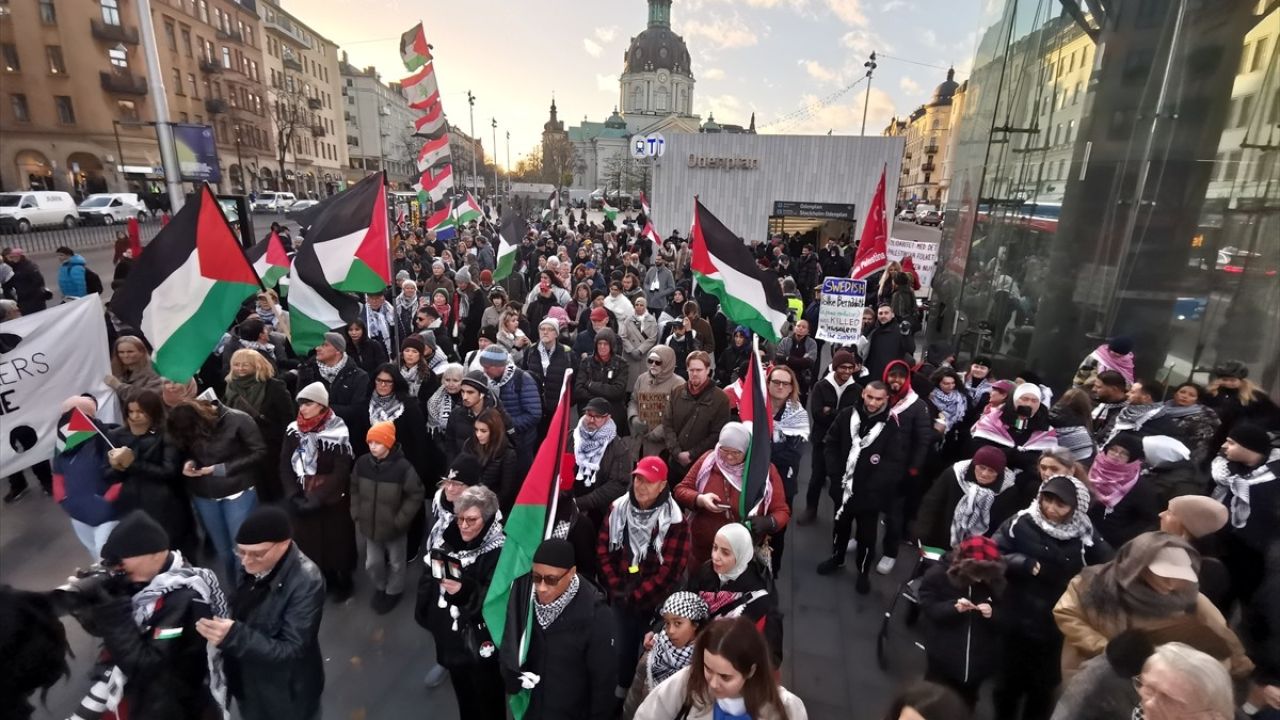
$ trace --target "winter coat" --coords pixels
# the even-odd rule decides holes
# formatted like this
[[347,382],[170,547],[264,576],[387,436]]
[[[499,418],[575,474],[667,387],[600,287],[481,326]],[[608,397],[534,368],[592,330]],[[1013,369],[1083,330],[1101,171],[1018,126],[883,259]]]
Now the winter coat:
[[[474,424],[476,419],[484,410],[495,407],[492,394],[487,394],[482,397],[482,406],[480,412],[473,412],[460,402],[452,408],[444,437],[445,453],[450,463],[461,453],[465,445],[474,435]],[[509,418],[504,413],[503,418],[506,422]],[[507,427],[512,427],[508,422]]]
[[354,570],[356,563],[355,531],[350,502],[350,488],[353,460],[349,449],[339,449],[319,442],[315,475],[299,479],[291,466],[291,459],[300,442],[300,434],[292,425],[286,435],[282,449],[280,472],[284,499],[293,519],[293,539],[300,549],[328,576],[348,574]]
[[5,294],[17,301],[21,315],[30,315],[46,308],[46,293],[45,280],[38,266],[28,258],[24,258],[11,264],[13,275],[4,285]]
[[[632,479],[631,474],[637,460],[632,438],[617,436],[605,448],[599,468],[590,487],[575,481],[572,491],[579,510],[591,519],[593,530],[598,527],[614,501],[628,493]],[[575,432],[571,427],[569,437],[571,455]]]
[[[925,545],[950,550],[951,527],[956,508],[964,497],[964,493],[957,479],[955,466],[949,466],[935,479],[921,501],[912,534]],[[1019,502],[1020,498],[1014,486],[1010,484],[1002,490],[1003,478],[997,478],[991,489],[997,493],[991,507],[986,536],[991,536],[1011,517],[1023,507]],[[974,482],[970,464],[965,471],[966,482]],[[1005,476],[1012,479],[1012,473],[1006,469]]]
[[[1112,555],[1111,548],[1095,534],[1092,546],[1085,546],[1080,538],[1061,540],[1052,537],[1039,527],[1029,515],[1017,515],[1005,522],[993,537],[1007,565],[1008,586],[1003,595],[1009,631],[1030,639],[1051,640],[1060,633],[1054,621],[1053,609],[1069,583],[1084,566],[1104,562]],[[1033,570],[1038,562],[1040,572],[1033,574]]]
[[[710,559],[712,542],[718,530],[726,524],[742,522],[747,519],[741,515],[739,508],[740,491],[734,488],[717,467],[712,466],[705,486],[700,491],[697,486],[698,472],[705,462],[714,462],[712,455],[716,452],[714,446],[695,461],[673,492],[680,505],[686,509],[691,535],[691,561],[698,566]],[[769,465],[769,478],[771,497],[769,504],[758,514],[767,515],[772,518],[774,524],[773,533],[786,527],[791,515],[781,478],[775,467]],[[730,509],[727,513],[721,512],[710,513],[696,505],[697,495],[714,492]]]
[[853,377],[841,392],[837,389],[833,373],[829,373],[826,377],[814,384],[811,390],[808,409],[811,425],[810,439],[819,445],[823,442],[832,423],[840,411],[846,408],[856,406],[860,401],[862,386]]
[[76,253],[58,267],[58,284],[59,290],[64,298],[75,298],[82,297],[88,294],[86,275],[87,268],[85,259]]
[[[886,410],[874,417],[861,419],[859,428],[863,438],[878,421],[885,425],[873,442],[860,450],[851,480],[851,494],[848,499],[848,511],[855,513],[874,511],[886,512],[901,489],[904,465],[903,431],[898,422]],[[841,411],[829,428],[823,443],[823,449],[828,477],[834,488],[842,488],[848,460],[853,452],[852,419],[855,413],[859,413],[859,407],[851,407]]]
[[818,360],[818,347],[815,340],[809,335],[799,340],[794,335],[781,339],[777,347],[776,354],[777,362],[786,365],[794,370],[806,386],[810,382],[814,368]]
[[[685,700],[690,669],[685,667],[654,688],[635,712],[634,720],[667,720],[680,717]],[[755,720],[808,720],[806,709],[802,700],[780,685],[778,691],[786,714],[785,718],[778,717],[773,711],[767,711]],[[714,700],[704,708],[691,707],[687,715],[681,716],[686,720],[712,720],[715,712],[715,704]]]
[[[641,612],[654,612],[671,593],[677,590],[685,575],[690,539],[689,526],[682,516],[674,519],[669,527],[659,552],[654,549],[653,540],[657,534],[656,526],[650,536],[649,547],[641,563],[635,563],[629,540],[624,538],[617,548],[610,548],[610,525],[613,514],[617,512],[627,512],[627,507],[632,501],[629,495],[619,498],[612,504],[601,525],[597,547],[599,574],[611,605]],[[656,502],[665,503],[668,497],[665,493]],[[638,570],[630,570],[634,565]]]
[[1252,601],[1243,611],[1242,639],[1249,652],[1249,656],[1256,664],[1255,681],[1261,684],[1280,685],[1280,604],[1274,600],[1280,595],[1280,546],[1274,546],[1267,559],[1266,579]]
[[812,252],[807,255],[801,255],[796,263],[795,274],[798,290],[803,294],[811,293],[814,288],[822,283],[822,269],[817,254]]
[[366,373],[372,376],[382,364],[388,362],[388,353],[382,344],[376,340],[365,338],[357,343],[349,340],[347,353],[350,360]]
[[[438,663],[454,672],[498,673],[498,658],[496,652],[485,658],[477,654],[482,643],[493,643],[482,613],[483,605],[503,548],[499,545],[478,555],[472,563],[461,567],[461,587],[457,593],[451,595],[443,592],[440,583],[429,570],[422,573],[419,582],[415,610],[415,620],[433,635]],[[492,521],[470,542],[463,541],[455,521],[444,530],[439,550],[448,553],[480,548],[488,536],[492,525]],[[468,647],[468,633],[475,647]]]
[[673,331],[665,336],[663,344],[672,349],[676,359],[676,374],[687,378],[687,370],[686,365],[688,355],[694,351],[702,349],[700,335],[695,332],[687,332],[682,336],[678,335]]
[[234,624],[221,645],[230,690],[235,698],[243,720],[312,720],[318,713],[325,682],[324,662],[318,641],[325,597],[325,586],[320,570],[295,544],[289,548],[273,570],[261,580],[247,574],[241,574],[233,609]]
[[121,515],[115,505],[124,486],[113,476],[106,458],[108,447],[103,439],[96,434],[92,438],[69,451],[54,454],[52,466],[53,478],[53,498],[72,519],[95,527],[117,519]]
[[523,370],[515,368],[514,375],[497,391],[498,405],[507,415],[510,421],[508,428],[514,431],[517,450],[531,459],[538,440],[536,429],[541,421],[542,411],[541,391],[535,382],[531,380]]
[[193,461],[197,468],[214,466],[213,475],[185,479],[189,491],[195,497],[207,499],[221,499],[255,487],[258,481],[257,470],[265,457],[266,447],[262,435],[253,419],[245,413],[218,403],[216,427],[208,440],[193,448],[179,451],[179,468],[188,460]]
[[[578,371],[574,378],[573,399],[579,412],[585,412],[586,403],[597,396],[609,401],[611,408],[611,417],[619,419],[625,417],[627,393],[630,387],[628,365],[618,353],[619,342],[615,333],[607,328],[597,332],[597,340],[608,340],[613,350],[608,361],[602,361],[593,349],[593,354],[579,363]],[[619,423],[619,434],[626,434],[627,430],[625,423]]]
[[[709,560],[698,564],[691,572],[685,590],[699,594],[712,610],[710,620],[722,617],[743,616],[755,623],[769,645],[774,668],[780,667],[783,659],[783,626],[776,587],[767,566],[758,558],[754,558],[737,578],[723,582],[714,570]],[[748,602],[746,596],[759,591],[765,591],[764,595]]]
[[890,303],[896,318],[909,323],[913,329],[918,330],[917,321],[917,303],[914,293],[908,286],[907,288],[895,288],[890,297]]
[[[493,491],[498,497],[500,507],[505,517],[509,514],[519,490],[522,479],[516,451],[508,441],[501,452],[495,453],[482,463],[481,484]],[[463,447],[469,452],[480,457],[474,445],[474,437],[466,442]]]
[[[441,467],[435,464],[441,456],[437,441],[427,430],[426,414],[422,408],[423,404],[410,397],[402,397],[403,411],[394,421],[398,446],[424,486],[432,486],[447,473],[447,468]],[[417,400],[422,401],[428,400],[420,395]]]
[[[529,605],[532,601],[531,576],[527,574],[513,581],[510,591],[504,635],[500,653],[503,677],[508,693],[517,693],[521,687],[519,676],[526,671],[539,676],[540,680],[532,692],[529,708],[524,716],[526,720],[608,720],[613,717],[617,677],[613,617],[600,592],[590,581],[584,578],[576,595],[553,623],[544,629],[534,618]],[[526,658],[521,664],[517,654],[526,625],[530,636]]]
[[379,460],[369,453],[356,460],[352,473],[350,500],[352,518],[362,536],[378,543],[384,543],[404,537],[414,517],[423,506],[425,490],[416,472],[405,456],[402,448],[398,444],[384,460]]
[[677,482],[683,479],[689,468],[676,459],[681,452],[688,452],[691,462],[716,446],[720,430],[730,419],[729,400],[725,392],[709,382],[697,395],[691,394],[687,382],[673,390],[669,396],[668,411],[663,421],[665,442],[669,457],[670,477]]
[[[1222,423],[1217,414],[1207,406],[1197,405],[1198,413],[1170,415],[1167,419],[1178,431],[1177,435],[1191,452],[1191,462],[1198,467],[1203,465],[1215,455],[1220,445],[1212,444]],[[1174,412],[1180,412],[1182,408],[1174,408]]]
[[[975,583],[958,586],[948,574],[949,564],[937,562],[925,574],[918,590],[919,609],[928,622],[927,651],[930,672],[939,674],[957,683],[975,684],[993,675],[999,669],[1001,636],[1000,623],[1005,610],[996,592],[986,583]],[[958,612],[954,604],[963,597],[976,605],[987,603],[992,607],[991,618],[986,618],[977,610]]]
[[349,359],[332,383],[323,380],[314,357],[299,368],[296,386],[299,390],[314,382],[321,382],[329,392],[329,406],[347,425],[350,435],[353,451],[360,455],[367,451],[365,436],[369,428],[368,415],[368,406],[372,389],[370,376]]
[[664,345],[656,345],[650,354],[657,354],[662,360],[658,378],[649,372],[646,359],[646,370],[636,376],[627,413],[631,436],[639,443],[637,457],[657,455],[665,449],[665,440],[663,432],[663,424],[669,410],[670,396],[674,390],[684,385],[685,379],[674,373],[675,356],[671,349]]
[[121,490],[115,505],[118,512],[123,515],[134,510],[141,510],[162,526],[170,538],[171,546],[185,551],[187,541],[194,537],[194,520],[192,516],[191,505],[179,466],[177,449],[165,440],[163,435],[154,431],[139,436],[134,434],[126,427],[120,427],[108,433],[112,443],[119,448],[127,447],[133,451],[134,459],[124,471],[109,469],[108,484],[121,483]]
[[549,363],[544,370],[538,342],[525,349],[520,366],[535,382],[541,394],[544,416],[549,420],[559,400],[561,388],[566,371],[575,366],[574,358],[568,346],[558,343],[550,354]]
[[1092,502],[1088,513],[1096,532],[1114,548],[1118,548],[1142,533],[1159,529],[1159,514],[1163,507],[1158,490],[1145,482],[1141,476],[1121,500],[1115,506],[1108,508],[1096,499]]
[[911,335],[903,332],[903,318],[896,318],[887,324],[877,324],[868,335],[869,344],[864,363],[870,377],[874,379],[881,378],[884,370],[892,360],[907,360],[913,356],[915,349],[914,341]]
[[644,315],[632,315],[619,321],[619,331],[622,359],[628,364],[628,385],[647,371],[649,353],[659,340],[659,331],[656,318],[647,310]]
[[226,395],[228,407],[248,414],[255,421],[266,447],[258,465],[256,477],[260,500],[275,500],[278,496],[280,484],[278,461],[286,427],[297,415],[296,405],[283,380],[276,378],[266,380],[263,400],[259,407],[254,407],[246,400],[238,396],[232,398]]
[[[164,594],[151,618],[149,629],[140,629],[134,620],[130,597],[115,597],[91,609],[92,622],[100,632],[110,663],[120,668],[127,678],[123,693],[123,702],[128,707],[128,717],[162,720],[179,720],[222,717],[207,687],[208,673],[207,643],[196,631],[196,620],[209,615],[209,608],[193,589],[179,588]],[[176,638],[157,638],[158,631],[177,629],[181,631]]]

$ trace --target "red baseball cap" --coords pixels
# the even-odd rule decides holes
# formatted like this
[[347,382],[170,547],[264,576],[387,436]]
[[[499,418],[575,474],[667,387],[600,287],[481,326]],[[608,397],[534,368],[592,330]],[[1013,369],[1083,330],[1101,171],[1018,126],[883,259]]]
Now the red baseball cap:
[[656,456],[649,456],[640,459],[637,464],[632,474],[643,478],[646,482],[653,483],[665,482],[668,477],[668,468],[666,463],[660,458]]
[[608,320],[608,313],[606,309],[602,307],[594,307],[590,313],[590,320],[598,322],[602,322]]

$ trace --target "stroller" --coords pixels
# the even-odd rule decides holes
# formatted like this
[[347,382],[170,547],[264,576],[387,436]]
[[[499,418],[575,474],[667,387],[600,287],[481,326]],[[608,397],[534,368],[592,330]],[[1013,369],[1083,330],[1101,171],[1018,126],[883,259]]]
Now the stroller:
[[[888,643],[895,613],[902,601],[906,601],[903,622],[908,628],[914,627],[919,618],[919,606],[918,591],[925,573],[942,558],[946,551],[940,548],[923,545],[917,542],[917,557],[909,578],[898,587],[884,613],[882,621],[876,640],[876,655],[877,663],[881,671],[888,671],[889,665]],[[913,644],[921,651],[925,651],[925,645],[917,639]]]

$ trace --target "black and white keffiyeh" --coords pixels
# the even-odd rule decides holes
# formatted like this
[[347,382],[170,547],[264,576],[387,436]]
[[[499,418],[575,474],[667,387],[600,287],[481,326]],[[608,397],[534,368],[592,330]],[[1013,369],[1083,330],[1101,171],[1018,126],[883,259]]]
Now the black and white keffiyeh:
[[377,310],[366,306],[367,330],[371,339],[379,340],[390,356],[393,352],[393,336],[391,328],[395,327],[395,317],[391,308],[386,302]]
[[665,491],[664,496],[650,509],[642,509],[636,506],[630,492],[614,501],[609,517],[609,551],[615,551],[626,541],[631,552],[631,563],[637,565],[643,561],[651,548],[661,564],[663,560],[661,549],[671,525],[683,521],[683,511],[671,493]]
[[1211,494],[1214,499],[1227,505],[1230,512],[1230,524],[1236,528],[1245,528],[1251,516],[1250,494],[1252,487],[1277,480],[1271,464],[1280,461],[1280,449],[1272,450],[1265,463],[1247,472],[1239,472],[1232,468],[1233,463],[1221,456],[1215,457],[1211,464],[1211,473],[1215,486]]
[[672,675],[689,665],[696,645],[693,641],[682,647],[678,647],[673,644],[664,628],[653,635],[653,646],[649,654],[646,676],[647,689],[651,690]]
[[569,586],[561,596],[549,604],[544,605],[536,600],[536,596],[532,599],[536,620],[541,628],[545,629],[553,623],[573,600],[580,588],[581,582],[580,576],[575,573],[570,582]]
[[617,429],[615,421],[611,418],[593,433],[586,429],[586,416],[584,415],[578,422],[573,434],[576,471],[575,481],[586,487],[591,487],[594,483],[604,454],[610,442],[617,438]]
[[950,545],[955,548],[964,540],[972,536],[985,534],[989,528],[991,510],[997,495],[1014,484],[1014,472],[1006,467],[1000,484],[997,489],[986,487],[967,477],[972,460],[965,460],[952,465],[956,482],[963,494],[955,508],[950,529]]
[[775,419],[773,426],[773,438],[775,442],[780,441],[787,437],[799,437],[803,441],[808,441],[810,433],[809,416],[803,405],[789,400]]
[[[1094,543],[1094,529],[1087,512],[1091,502],[1090,492],[1083,483],[1074,477],[1061,476],[1070,479],[1076,491],[1077,503],[1071,517],[1064,524],[1056,524],[1048,520],[1041,511],[1039,497],[1034,498],[1029,507],[1018,512],[1015,519],[1027,516],[1042,530],[1051,537],[1060,540],[1069,540],[1079,538],[1085,547],[1092,547]],[[1016,526],[1016,522],[1009,527],[1012,535]]]
[[292,454],[290,464],[299,484],[305,486],[305,478],[316,475],[318,458],[321,450],[335,451],[349,456],[353,455],[348,428],[337,414],[333,413],[321,428],[313,432],[300,432],[297,421],[291,422],[286,431],[286,435],[295,435],[298,439],[298,447]]
[[836,519],[840,518],[842,512],[853,492],[853,480],[858,461],[862,450],[874,443],[883,430],[889,414],[882,412],[871,418],[867,419],[874,421],[864,434],[862,430],[863,420],[859,412],[855,410],[850,417],[851,451],[846,461],[845,470],[842,479],[842,494],[840,504],[836,512]]
[[380,422],[393,422],[403,414],[404,410],[403,402],[394,393],[386,396],[380,396],[375,392],[370,399],[369,412],[369,418],[371,425]]
[[333,383],[339,374],[346,366],[349,360],[349,356],[342,354],[338,362],[331,366],[321,362],[317,362],[318,371],[326,385]]

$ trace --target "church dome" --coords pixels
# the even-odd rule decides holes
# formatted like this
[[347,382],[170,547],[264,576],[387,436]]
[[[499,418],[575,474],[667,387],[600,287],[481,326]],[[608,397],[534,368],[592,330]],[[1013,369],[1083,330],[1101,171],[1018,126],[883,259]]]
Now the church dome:
[[960,84],[954,81],[954,68],[948,69],[946,80],[938,85],[929,104],[934,106],[951,104],[954,95]]
[[616,105],[613,112],[613,113],[605,122],[604,124],[606,128],[615,129],[623,129],[627,127],[626,120],[619,114]]
[[633,38],[624,56],[624,73],[655,71],[664,69],[673,73],[691,76],[691,57],[683,38],[670,29],[670,10],[671,0],[649,0],[649,23],[646,29]]

